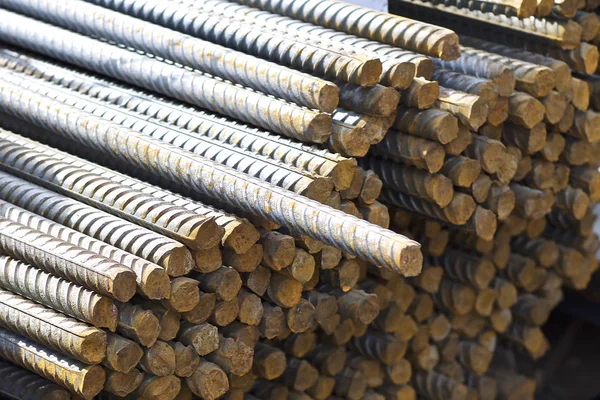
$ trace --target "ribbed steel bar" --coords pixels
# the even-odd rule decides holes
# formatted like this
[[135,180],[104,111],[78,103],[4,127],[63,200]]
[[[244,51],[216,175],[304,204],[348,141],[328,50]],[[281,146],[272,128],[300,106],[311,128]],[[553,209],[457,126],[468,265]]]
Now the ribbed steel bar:
[[0,394],[9,398],[19,400],[27,400],[31,399],[46,400],[68,400],[72,397],[68,391],[61,387],[36,374],[32,373],[25,369],[6,362],[0,361],[0,374],[3,378],[0,384]]
[[103,368],[97,365],[87,365],[68,358],[59,353],[46,348],[20,336],[0,328],[0,357],[10,361],[29,370],[66,388],[85,399],[91,399],[102,390],[105,378],[105,374]]
[[121,301],[128,301],[135,293],[135,275],[131,270],[116,262],[64,241],[4,218],[0,216],[0,246],[3,252],[37,266],[46,271],[77,283],[97,292]]
[[73,319],[6,290],[0,289],[0,326],[49,347],[66,355],[87,364],[99,364],[106,355],[106,347],[107,341],[105,332]]
[[301,140],[320,143],[325,141],[331,133],[331,116],[297,106],[245,88],[231,84],[196,71],[192,71],[145,55],[109,44],[4,10],[0,10],[0,18],[7,22],[0,27],[0,37],[3,41],[29,49],[118,79],[183,100],[207,109],[242,120],[286,136]]
[[257,179],[243,175],[236,171],[150,137],[12,84],[3,79],[0,91],[0,109],[10,114],[50,130],[61,136],[72,138],[84,146],[118,156],[126,163],[143,167],[157,175],[188,186],[199,193],[254,214],[319,240],[378,265],[388,267],[407,275],[414,275],[420,271],[422,256],[417,243],[404,237],[318,203]]
[[[239,171],[321,202],[325,201],[334,187],[331,179],[314,175],[272,160],[264,156],[246,152],[226,143],[222,143],[197,135],[192,132],[161,121],[155,121],[151,117],[121,110],[118,106],[107,104],[61,87],[18,74],[4,73],[4,79],[11,82],[100,117],[108,119],[130,128],[177,146],[218,163],[231,167]],[[204,244],[189,239],[180,234],[175,234],[173,227],[164,226],[163,229],[155,224],[150,224],[134,214],[127,216],[120,214],[118,216],[140,223],[144,226],[183,242],[192,247],[212,247],[221,239],[223,232],[211,219],[204,225],[194,226],[198,216],[184,209],[183,215],[189,218],[182,221],[182,233],[189,229],[192,233],[186,236],[197,235],[197,239]],[[106,202],[118,204],[118,198],[108,197]],[[111,204],[104,204],[112,206],[112,210],[107,207],[106,211],[116,214],[115,207]],[[85,202],[91,203],[88,195]],[[99,207],[96,200],[92,205]],[[130,215],[132,210],[126,210]],[[211,232],[211,226],[216,232]],[[177,218],[173,222],[180,222]],[[71,191],[69,196],[73,196]]]
[[[382,63],[382,73],[378,80],[382,85],[394,87],[398,89],[407,89],[415,74],[416,66],[421,63],[431,66],[431,62],[426,56],[420,55],[385,44],[360,38],[320,26],[242,5],[220,0],[208,0],[203,2],[187,1],[180,4],[211,15],[218,15],[223,19],[229,19],[242,25],[249,24],[265,29],[270,29],[283,32],[287,35],[309,43],[315,43],[319,40],[331,41],[335,46],[343,46],[350,52],[366,52],[380,59]],[[427,65],[422,66],[427,70]]]
[[189,130],[202,136],[230,144],[238,148],[262,155],[291,166],[319,175],[332,178],[337,190],[344,190],[350,185],[356,163],[354,159],[346,158],[319,148],[300,143],[214,114],[209,113],[171,99],[159,97],[152,93],[106,80],[99,76],[80,72],[54,64],[35,56],[22,54],[0,46],[0,65],[64,86],[82,93],[172,124]]
[[256,26],[237,23],[221,16],[196,10],[189,4],[182,4],[178,1],[146,0],[127,1],[119,0],[87,0],[90,2],[108,8],[209,41],[297,69],[313,73],[318,76],[324,76],[366,86],[374,85],[378,81],[382,70],[380,61],[368,54],[348,51],[332,42],[321,42],[301,40],[294,35],[287,35],[272,29],[262,29]]
[[21,137],[11,132],[0,129],[0,162],[5,170],[10,170],[13,174],[25,177],[30,181],[51,188],[55,191],[167,236],[186,244],[192,248],[203,249],[213,247],[219,243],[225,232],[212,218],[205,218],[185,209],[153,197],[142,192],[111,181],[91,172],[86,172],[66,162],[56,159],[52,148]]
[[434,21],[454,30],[459,33],[472,34],[479,37],[501,42],[509,41],[515,44],[521,39],[543,42],[547,44],[552,44],[566,49],[574,48],[580,43],[582,30],[580,25],[571,20],[562,21],[553,19],[535,18],[520,19],[513,17],[450,7],[417,0],[391,0],[390,5],[390,10],[405,15],[414,16],[426,21]]
[[432,0],[431,4],[442,4],[446,6],[450,6],[468,9],[472,11],[478,11],[486,13],[492,13],[496,15],[502,15],[510,17],[514,16],[521,19],[528,18],[534,15],[538,3],[534,0],[520,0],[522,1],[501,0]]
[[424,23],[406,18],[375,11],[362,7],[334,0],[238,0],[239,3],[248,5],[309,22],[382,42],[431,56],[446,59],[455,59],[460,53],[457,36],[450,30],[437,26]]
[[117,308],[110,298],[103,296],[83,287],[59,277],[45,272],[35,267],[0,253],[0,287],[30,299],[69,316],[98,327],[104,327],[114,331],[117,324]]
[[51,0],[24,0],[12,1],[1,0],[0,5],[6,8],[54,23],[82,34],[105,38],[183,64],[291,102],[311,108],[329,112],[333,111],[338,103],[336,86],[324,80],[269,62],[169,29],[78,0],[68,0],[57,3]]
[[188,249],[182,244],[97,209],[56,193],[4,172],[0,172],[0,198],[11,203],[90,236],[136,255],[161,266],[166,269],[169,275],[176,276],[183,275],[191,271],[193,267],[193,259]]
[[120,249],[71,229],[40,216],[0,200],[0,215],[13,221],[40,231],[121,263],[135,272],[139,293],[151,299],[160,300],[169,296],[170,280],[165,270],[161,267]]

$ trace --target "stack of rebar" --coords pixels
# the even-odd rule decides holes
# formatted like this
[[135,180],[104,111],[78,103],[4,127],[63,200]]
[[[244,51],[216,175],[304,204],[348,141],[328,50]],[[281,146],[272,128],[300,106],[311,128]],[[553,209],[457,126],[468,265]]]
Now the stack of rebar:
[[[446,4],[405,1],[389,4],[415,20],[328,0],[64,0],[0,0],[0,271],[0,360],[7,377],[0,393],[16,399],[118,398],[161,399],[415,399],[505,399],[532,395],[536,384],[497,355],[522,353],[539,359],[549,347],[540,328],[562,297],[562,286],[584,289],[597,267],[598,238],[592,234],[593,204],[600,199],[600,176],[596,164],[600,124],[594,101],[593,53],[586,50],[583,70],[550,40],[534,38],[539,23],[521,24],[535,6],[487,2]],[[489,15],[492,42],[453,33],[446,10],[462,15]],[[570,28],[593,17],[559,15],[569,4],[550,6],[555,25]],[[511,28],[524,37],[523,43],[505,40]],[[475,29],[468,20],[455,31]]]

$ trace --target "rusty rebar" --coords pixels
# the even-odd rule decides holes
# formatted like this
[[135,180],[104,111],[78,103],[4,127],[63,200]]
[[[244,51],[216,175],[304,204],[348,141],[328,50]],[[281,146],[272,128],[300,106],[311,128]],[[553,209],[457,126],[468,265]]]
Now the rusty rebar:
[[106,355],[106,347],[107,341],[105,332],[97,328],[91,327],[86,324],[73,319],[6,290],[0,290],[0,304],[2,304],[0,315],[0,325],[3,327],[51,348],[86,364],[99,364]]
[[[132,154],[127,148],[136,153],[135,165],[147,157],[151,149],[166,157],[158,163],[141,163],[161,176],[176,178],[178,182],[191,185],[199,192],[215,196],[220,200],[256,213],[305,234],[310,235],[327,243],[336,245],[345,251],[373,261],[377,264],[401,270],[411,275],[419,270],[420,254],[417,243],[403,237],[381,229],[357,219],[353,219],[338,211],[324,207],[313,201],[297,196],[292,196],[290,192],[246,176],[242,177],[236,172],[141,134],[19,87],[5,81],[0,96],[2,100],[2,108],[6,111],[12,110],[13,115],[21,115],[19,110],[31,109],[27,120],[51,129],[58,134],[68,136],[75,135],[80,143],[90,147],[100,149],[124,156],[127,163],[133,163]],[[323,224],[327,220],[326,229],[320,229],[315,232],[314,227],[305,220],[292,218],[293,213],[311,212],[319,209],[319,219],[323,218]],[[364,229],[368,230],[368,237],[377,236],[377,249],[370,250],[368,243],[359,241],[357,233]],[[48,113],[65,117],[64,123],[51,127],[45,123]],[[66,121],[74,118],[95,121],[94,126],[74,126]],[[124,147],[113,148],[107,143],[127,136]],[[46,105],[21,102],[16,98],[37,98]],[[333,233],[331,229],[346,230],[350,233],[342,237]],[[45,109],[43,118],[41,113],[41,109]],[[143,156],[141,152],[142,148],[146,149]],[[225,180],[231,183],[224,186]],[[179,171],[174,177],[173,171]],[[275,206],[274,201],[280,202]],[[239,189],[243,193],[236,193]]]
[[[329,115],[307,110],[283,101],[221,81],[199,72],[194,72],[161,62],[155,59],[108,44],[7,11],[3,10],[4,17],[14,21],[18,21],[19,27],[4,25],[0,35],[10,42],[83,67],[95,66],[96,71],[182,100],[193,101],[197,105],[265,128],[283,135],[311,141],[322,142],[330,135],[331,119]],[[41,34],[32,41],[22,35],[22,28],[30,32],[37,31]],[[85,49],[96,49],[90,54],[95,54],[99,59],[93,63]],[[60,42],[44,42],[43,38],[52,37],[60,37]],[[122,60],[117,63],[107,63],[109,53],[111,58]],[[183,87],[173,83],[182,80],[190,82]],[[172,82],[166,86],[160,82]],[[79,47],[72,47],[75,42]],[[189,91],[197,93],[192,95]]]
[[4,255],[0,255],[0,286],[6,289],[37,302],[71,317],[98,327],[104,327],[114,331],[117,324],[117,308],[111,299],[100,295],[76,284],[45,272],[23,262]]
[[[341,46],[329,41],[322,43],[311,40],[305,40],[297,35],[287,35],[269,26],[261,27],[249,24],[227,17],[221,13],[206,12],[200,9],[201,5],[171,3],[166,5],[157,0],[146,0],[135,7],[111,0],[93,0],[93,3],[160,25],[184,32],[193,36],[282,64],[316,74],[367,86],[375,84],[379,79],[382,68],[379,60],[365,53],[348,52]],[[156,6],[160,6],[162,12],[157,13]],[[175,19],[164,17],[176,15]]]
[[193,267],[193,260],[189,251],[184,245],[131,223],[38,186],[0,171],[0,197],[6,201],[40,215],[90,236],[160,265],[171,275],[181,275],[190,271]]
[[135,293],[135,274],[131,270],[116,262],[64,241],[4,218],[0,218],[1,233],[0,238],[0,245],[7,254],[33,264],[46,271],[77,283],[97,292],[121,301],[128,301]]
[[[3,4],[16,11],[34,16],[87,35],[101,37],[145,51],[206,72],[254,89],[307,107],[330,112],[337,106],[337,90],[333,84],[300,72],[269,62],[199,39],[100,7],[80,1],[61,2],[60,7],[51,7],[49,2],[29,2],[21,1]],[[122,27],[129,29],[129,35],[123,35]],[[169,46],[168,43],[179,43],[179,46]],[[152,40],[148,41],[146,36],[152,36]]]
[[2,329],[0,333],[0,355],[4,358],[66,388],[72,392],[86,399],[91,399],[102,390],[105,378],[105,371],[99,365],[87,365],[65,357],[61,354],[22,337]]
[[163,121],[173,123],[177,127],[187,129],[202,136],[230,144],[240,149],[250,151],[315,174],[332,178],[337,190],[344,190],[350,183],[355,164],[354,160],[310,146],[228,119],[197,109],[171,99],[160,97],[152,93],[103,79],[98,76],[68,69],[31,55],[27,55],[0,48],[0,59],[3,66],[18,69],[22,72],[77,91],[90,96]]
[[[453,32],[436,26],[414,21],[403,17],[395,16],[336,1],[328,0],[324,2],[318,2],[314,0],[304,0],[300,3],[290,0],[239,0],[240,3],[264,9],[291,17],[349,33],[367,37],[371,40],[375,40],[443,59],[455,59],[460,53],[457,38]],[[358,14],[352,18],[346,18],[351,14]]]

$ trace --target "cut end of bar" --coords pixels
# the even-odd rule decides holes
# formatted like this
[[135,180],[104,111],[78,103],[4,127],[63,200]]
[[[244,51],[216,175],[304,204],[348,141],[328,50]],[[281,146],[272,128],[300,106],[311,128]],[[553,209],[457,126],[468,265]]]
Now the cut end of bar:
[[380,82],[382,85],[394,88],[398,90],[404,90],[408,88],[412,82],[416,74],[417,67],[413,63],[407,62],[400,62],[395,64],[390,68],[384,72],[380,80]]
[[592,45],[588,45],[583,42],[581,50],[581,58],[583,59],[584,67],[584,72],[589,75],[589,74],[593,74],[596,70],[598,66],[599,58],[599,52],[597,47]]
[[420,247],[417,243],[416,245],[410,246],[405,247],[401,252],[399,256],[398,264],[400,267],[400,273],[404,276],[408,277],[413,276],[417,276],[421,272],[423,261],[423,256]]
[[440,175],[434,175],[430,177],[431,187],[431,196],[434,201],[442,208],[447,206],[451,202],[453,198],[454,192],[452,181],[444,176]]
[[438,98],[439,94],[439,83],[436,81],[429,81],[425,83],[421,83],[417,90],[416,97],[416,107],[419,109],[428,109],[432,107],[435,103]]
[[473,103],[471,108],[468,122],[470,127],[475,131],[476,131],[486,122],[488,115],[489,110],[487,105],[485,101],[480,97]]
[[311,199],[321,203],[325,203],[328,199],[331,194],[334,187],[333,179],[329,178],[317,177],[312,180],[301,192],[301,194]]
[[332,177],[334,185],[336,191],[342,191],[350,188],[356,169],[356,159],[343,159],[345,160],[338,161],[334,168],[331,171],[330,176]]
[[331,134],[332,130],[332,119],[331,115],[323,113],[319,113],[314,116],[306,128],[303,132],[303,137],[304,139],[313,143],[324,143],[328,138]]
[[101,362],[106,355],[107,341],[107,334],[103,331],[95,328],[94,331],[84,337],[81,343],[81,352],[83,359],[81,360],[87,364],[97,364]]
[[151,311],[145,310],[145,311],[137,314],[135,319],[133,323],[133,328],[136,334],[140,344],[146,347],[150,347],[154,344],[158,337],[160,330],[160,324],[158,319]]
[[101,366],[97,365],[94,365],[85,367],[83,375],[83,379],[81,379],[77,382],[78,384],[77,390],[80,395],[85,398],[90,399],[94,397],[102,391],[106,377],[105,371]]
[[227,268],[225,273],[221,280],[216,293],[219,298],[225,301],[229,301],[236,297],[238,293],[242,286],[242,281],[239,273],[232,268]]
[[318,109],[323,112],[327,113],[331,113],[338,107],[339,101],[339,90],[338,86],[332,83],[326,82],[328,83],[323,84],[315,95]]
[[[500,194],[498,199],[497,212],[498,219],[502,221],[506,219],[512,212],[514,208],[516,203],[515,194],[511,190],[507,190]],[[490,240],[489,238],[484,240]]]
[[186,243],[190,248],[197,249],[205,249],[213,247],[219,244],[226,230],[217,224],[215,218],[209,217],[198,226],[193,229],[187,237]]
[[141,347],[134,342],[123,338],[123,343],[119,343],[119,346],[115,353],[114,351],[107,353],[111,356],[110,363],[110,368],[123,373],[128,373],[133,370],[142,358],[144,353]]
[[118,321],[118,310],[112,300],[104,297],[97,302],[94,308],[93,321],[93,325],[99,327],[103,327],[108,329],[113,333],[116,329]]
[[576,192],[575,197],[573,200],[572,210],[573,217],[578,220],[583,219],[587,211],[588,207],[590,203],[590,199],[588,195],[581,189],[577,189]]
[[[478,207],[473,216],[473,222],[475,231],[477,236],[487,241],[492,241],[497,228],[497,220],[496,216],[493,212],[482,207]],[[514,206],[514,200],[513,203]]]
[[429,147],[424,155],[426,165],[429,172],[434,173],[438,172],[442,168],[444,161],[446,153],[442,146],[434,143],[433,145]]
[[442,210],[444,210],[444,214],[452,224],[459,225],[463,225],[467,222],[474,212],[476,208],[476,205],[472,197],[466,194],[460,193],[455,193],[453,198],[449,205]]
[[174,277],[182,276],[188,274],[194,267],[194,261],[190,251],[183,245],[180,247],[174,248],[160,261],[159,265],[163,266],[167,272],[169,276]]
[[533,96],[538,97],[544,97],[548,95],[555,86],[555,74],[551,69],[547,68],[543,68],[536,73],[534,80],[529,87]]
[[441,59],[447,61],[455,60],[459,58],[461,54],[458,35],[451,31],[447,30],[448,34],[442,36],[435,45],[431,47],[432,52],[428,52],[428,55],[436,57]]
[[170,308],[178,312],[187,312],[192,310],[199,302],[199,294],[198,281],[189,278],[181,277],[173,280],[171,283],[171,293],[170,298],[166,301],[169,307]]
[[222,243],[225,248],[231,249],[238,254],[242,254],[246,252],[259,240],[260,236],[258,231],[251,223],[246,220],[243,220],[225,236]]
[[454,140],[458,137],[459,130],[458,121],[452,114],[448,113],[443,113],[440,117],[435,120],[436,126],[435,128],[437,139],[442,145],[449,143]]
[[152,376],[149,382],[143,382],[141,387],[140,393],[138,393],[138,398],[159,399],[174,399],[181,389],[181,380],[173,375],[168,376],[160,377]]
[[378,83],[382,73],[383,69],[381,62],[378,58],[370,59],[364,62],[357,68],[349,74],[347,82],[362,86],[373,86]]
[[149,299],[154,300],[159,300],[171,297],[170,296],[170,279],[166,271],[161,268],[156,268],[143,276],[141,280],[142,282],[138,284],[138,288],[139,292]]
[[118,273],[114,276],[112,284],[112,296],[117,300],[122,302],[126,302],[130,300],[135,294],[136,290],[136,275],[132,270],[127,270]]
[[416,63],[416,67],[415,76],[424,78],[430,80],[432,79],[433,71],[434,70],[433,63],[429,57],[421,57]]

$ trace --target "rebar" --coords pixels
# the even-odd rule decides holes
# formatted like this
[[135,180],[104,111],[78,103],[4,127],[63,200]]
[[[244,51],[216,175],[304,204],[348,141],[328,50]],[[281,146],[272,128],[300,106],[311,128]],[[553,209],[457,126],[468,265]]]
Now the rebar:
[[152,93],[106,80],[99,76],[68,69],[37,57],[16,52],[0,47],[0,63],[4,66],[77,91],[81,93],[163,121],[171,123],[205,137],[217,140],[298,168],[315,174],[332,178],[337,190],[343,190],[351,182],[355,161],[313,146],[309,146],[217,115],[211,114],[172,99],[160,97]]
[[321,1],[309,0],[258,0],[240,0],[239,3],[248,5],[309,22],[319,25],[358,35],[434,57],[445,59],[455,59],[460,53],[458,46],[458,39],[454,33],[446,29],[401,17],[366,9],[345,3],[331,0]]
[[158,300],[169,296],[169,279],[165,270],[161,267],[122,250],[95,239],[30,212],[0,200],[0,212],[3,217],[63,240],[116,261],[130,268],[135,272],[139,293],[151,299]]
[[551,69],[554,73],[554,78],[555,86],[561,93],[568,87],[571,76],[571,71],[568,65],[562,61],[540,54],[508,46],[487,41],[469,36],[460,35],[460,39],[462,45],[481,49],[493,53],[530,63],[545,66]]
[[185,246],[175,241],[99,210],[63,196],[13,176],[0,171],[0,197],[4,200],[97,239],[129,252],[163,267],[171,275],[179,276],[188,273],[193,267],[193,258]]
[[528,18],[534,15],[538,3],[534,0],[511,1],[509,0],[474,0],[466,2],[458,0],[433,0],[431,4],[442,4],[449,7],[465,8],[474,11],[478,11],[511,17],[513,16],[521,19]]
[[4,377],[3,382],[0,386],[0,393],[12,399],[21,400],[35,399],[44,400],[68,400],[72,397],[68,391],[38,375],[30,372],[22,368],[6,362],[0,361],[0,374]]
[[0,246],[5,253],[33,264],[50,273],[55,274],[98,292],[121,301],[128,301],[135,293],[135,275],[131,270],[116,262],[64,241],[4,218],[0,218]]
[[308,44],[319,45],[319,38],[323,41],[330,41],[337,46],[342,46],[349,52],[366,52],[380,59],[382,63],[382,73],[379,80],[382,85],[402,89],[407,88],[415,74],[415,64],[419,66],[427,73],[427,68],[431,69],[431,63],[427,57],[398,48],[329,29],[320,26],[242,5],[219,0],[201,2],[190,2],[184,3],[188,6],[212,15],[220,14],[221,18],[226,18],[242,25],[251,24],[262,29],[270,29],[283,32],[289,37]]
[[554,88],[556,84],[553,71],[548,67],[531,63],[485,51],[463,46],[462,51],[465,57],[475,57],[479,58],[484,62],[490,61],[502,64],[512,69],[516,80],[516,89],[530,94],[536,97],[544,97]]
[[4,328],[40,343],[86,364],[99,364],[106,355],[106,333],[99,329],[92,327],[24,298],[9,291],[0,289],[0,304],[2,305],[0,313],[0,325]]
[[390,6],[391,11],[415,17],[425,21],[436,21],[460,33],[475,34],[493,40],[502,42],[502,35],[511,36],[514,41],[520,40],[536,41],[561,47],[567,49],[575,47],[580,43],[582,31],[581,26],[572,20],[561,21],[552,19],[536,18],[520,19],[513,16],[497,15],[479,11],[474,11],[425,2],[417,0],[394,0]]
[[[0,15],[16,24],[3,24],[0,34],[4,41],[86,68],[91,68],[98,72],[181,100],[188,101],[198,106],[245,121],[272,131],[301,140],[315,141],[319,143],[325,141],[331,132],[331,116],[299,107],[238,86],[233,85],[198,72],[193,72],[159,60],[52,26],[2,9]],[[35,39],[25,32],[37,32]],[[47,40],[52,37],[60,40]]]
[[383,188],[380,199],[385,204],[397,206],[424,216],[451,223],[455,225],[464,225],[471,216],[475,210],[476,205],[472,198],[468,195],[461,193],[455,193],[453,199],[444,209],[435,204],[398,192]]
[[[142,165],[160,176],[171,178],[207,196],[257,214],[272,221],[371,261],[378,265],[386,266],[407,274],[415,274],[420,270],[421,256],[418,244],[406,238],[347,215],[264,182],[240,174],[226,167],[218,165],[160,141],[27,90],[4,81],[0,95],[2,109],[14,115],[27,116],[26,120],[51,130],[64,137],[74,137],[83,145],[123,157],[123,161],[135,165]],[[311,215],[318,211],[319,225],[315,226],[309,222],[314,218],[305,219],[302,215],[308,211]],[[67,121],[82,119],[94,124],[74,126]],[[49,115],[60,116],[61,123],[49,125]],[[151,153],[159,157],[156,161],[149,159]],[[27,100],[38,99],[34,104]]]
[[104,370],[99,365],[86,365],[65,357],[61,354],[53,351],[6,330],[0,329],[0,356],[66,388],[85,399],[91,399],[102,390],[105,378]]
[[[297,104],[327,112],[333,111],[338,104],[337,91],[335,85],[312,76],[269,62],[165,28],[100,7],[82,1],[70,0],[62,3],[57,7],[49,1],[0,2],[4,7],[60,25],[66,28],[86,35],[105,38],[203,71],[211,74]],[[168,45],[177,42],[176,46]]]
[[[0,158],[5,169],[47,187],[52,187],[54,191],[71,197],[95,207],[184,243],[193,248],[203,249],[212,247],[220,243],[224,230],[211,218],[205,218],[183,208],[161,200],[129,187],[121,185],[92,172],[84,171],[67,158],[60,160],[55,156],[53,149],[0,129]],[[72,160],[85,164],[84,160]]]
[[234,20],[212,13],[205,13],[195,8],[193,3],[170,2],[166,3],[159,0],[147,0],[136,2],[135,6],[121,0],[90,0],[95,4],[121,12],[137,18],[180,31],[196,37],[285,65],[318,75],[366,86],[374,85],[380,77],[382,68],[379,60],[367,54],[348,51],[332,42],[326,41],[317,42],[303,40],[295,35],[286,35],[271,28],[261,28],[253,25],[238,23]]
[[112,300],[59,277],[47,273],[23,262],[4,255],[0,255],[0,287],[21,295],[62,313],[97,327],[105,327],[112,331],[116,330],[117,320],[117,309]]
[[[148,135],[175,145],[199,155],[257,177],[318,201],[324,201],[333,187],[332,179],[317,176],[282,164],[261,155],[252,155],[231,145],[200,137],[182,128],[178,128],[163,122],[154,122],[151,118],[129,113],[116,106],[99,104],[83,95],[72,93],[67,89],[61,89],[45,82],[40,83],[33,81],[28,77],[24,79],[17,75],[8,75],[6,79],[25,88],[29,88],[40,94],[45,95],[101,117],[120,122],[125,127],[135,129]],[[180,209],[185,219],[176,218],[172,222],[168,217],[162,224],[162,229],[155,224],[150,224],[139,216],[144,215],[145,208],[139,200],[125,207],[141,206],[143,210],[124,210],[117,215],[126,218],[171,237],[182,241],[192,247],[201,247],[196,241],[204,243],[210,247],[219,242],[223,232],[211,219],[205,220],[189,211]],[[88,194],[82,190],[84,200],[114,214],[118,199],[103,195],[102,188],[100,188],[100,195]],[[153,219],[154,214],[150,213],[148,218]],[[73,197],[74,191],[66,192]],[[190,237],[199,236],[191,241]],[[181,232],[172,233],[176,229]],[[128,189],[120,188],[122,192]]]
[[438,174],[431,174],[425,171],[409,166],[371,157],[360,160],[360,165],[365,168],[372,169],[382,180],[385,186],[392,189],[433,202],[441,207],[447,206],[451,201],[454,193],[452,183],[449,179],[442,175]]
[[409,134],[405,134],[400,132],[390,131],[385,137],[383,141],[371,148],[372,153],[379,156],[399,159],[403,162],[428,171],[431,173],[436,173],[442,168],[445,154],[444,148],[437,142],[417,137]]
[[440,87],[439,96],[436,102],[436,107],[449,112],[455,116],[462,123],[474,131],[478,130],[480,126],[484,124],[488,116],[488,107],[484,100],[478,96],[456,90]]

